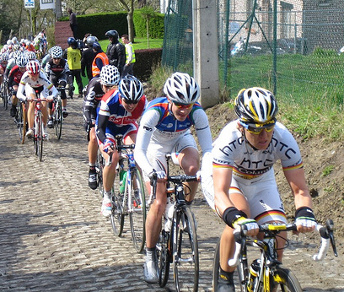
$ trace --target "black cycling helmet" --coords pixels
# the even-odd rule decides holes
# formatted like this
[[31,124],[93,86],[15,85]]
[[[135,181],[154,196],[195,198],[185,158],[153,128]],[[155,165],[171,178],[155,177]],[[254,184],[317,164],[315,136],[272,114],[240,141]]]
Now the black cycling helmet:
[[94,51],[95,49],[97,53],[101,52],[102,50],[101,46],[98,42],[94,42],[92,48],[93,46]]
[[131,75],[127,75],[121,79],[119,83],[119,91],[122,97],[123,98],[124,98],[126,102],[131,103],[138,103],[141,98],[142,98],[143,94],[143,86],[140,80],[135,77]]
[[270,91],[263,88],[257,87],[252,87],[254,88],[242,89],[235,100],[235,111],[240,120],[245,123],[257,123],[259,124],[266,123],[275,119],[278,109],[276,100],[274,96]]
[[118,40],[119,35],[117,31],[115,30],[110,30],[106,32],[105,35],[105,36],[109,38],[110,37],[114,38],[114,40]]

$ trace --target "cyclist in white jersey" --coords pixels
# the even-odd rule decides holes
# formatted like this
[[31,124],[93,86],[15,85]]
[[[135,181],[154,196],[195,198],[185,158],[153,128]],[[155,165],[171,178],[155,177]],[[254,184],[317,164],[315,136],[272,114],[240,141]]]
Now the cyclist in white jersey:
[[[135,153],[135,160],[143,171],[146,183],[155,175],[158,177],[156,198],[150,208],[146,222],[146,245],[147,251],[146,262],[144,266],[144,278],[146,282],[153,283],[158,282],[157,264],[156,251],[155,250],[161,228],[161,218],[164,213],[167,201],[166,190],[166,161],[165,154],[169,153],[173,154],[174,162],[179,164],[187,175],[195,175],[199,169],[199,154],[195,140],[190,131],[190,127],[194,125],[203,154],[208,153],[209,155],[212,148],[212,139],[207,116],[201,106],[197,101],[199,97],[199,87],[195,80],[187,74],[177,72],[167,79],[164,86],[164,91],[167,97],[156,98],[149,103],[141,119],[136,142]],[[186,198],[189,203],[193,201],[197,187],[197,182],[189,183],[190,193]],[[147,185],[149,190],[149,182]]]
[[[249,235],[254,236],[258,235],[258,224],[270,222],[286,222],[286,217],[275,179],[273,165],[276,161],[280,160],[286,178],[294,195],[296,211],[295,216],[298,232],[308,232],[314,230],[316,222],[312,209],[311,197],[306,183],[301,155],[297,143],[290,132],[283,125],[276,121],[277,105],[275,98],[271,92],[262,88],[255,87],[241,90],[235,101],[235,111],[239,119],[231,122],[225,126],[213,144],[212,157],[206,157],[202,164],[202,189],[209,204],[223,220],[227,225],[222,233],[220,245],[220,279],[217,291],[227,291],[234,292],[233,275],[235,268],[228,266],[228,259],[233,256],[235,248],[233,236],[233,229],[238,225],[246,225]],[[282,248],[286,240],[279,238],[278,243],[279,248],[278,255],[280,261],[282,257]],[[281,237],[286,238],[282,233]]]
[[[27,63],[26,67],[26,71],[23,75],[19,84],[17,95],[17,98],[23,100],[31,101],[31,100],[36,98],[36,91],[39,92],[39,98],[46,100],[42,102],[42,112],[44,128],[44,137],[47,138],[48,136],[46,127],[47,123],[48,116],[47,105],[47,101],[52,101],[54,97],[58,97],[58,92],[54,85],[50,82],[44,72],[40,70],[40,63],[36,60],[32,60]],[[33,135],[35,103],[30,101],[28,110],[28,126],[29,128],[26,136],[30,138]],[[49,96],[49,90],[52,93]]]

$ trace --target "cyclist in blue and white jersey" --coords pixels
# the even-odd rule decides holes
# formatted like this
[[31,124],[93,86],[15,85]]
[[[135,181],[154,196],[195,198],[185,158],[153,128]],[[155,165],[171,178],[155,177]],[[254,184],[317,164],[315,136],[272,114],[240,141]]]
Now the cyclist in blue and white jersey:
[[[48,137],[48,133],[46,128],[48,116],[47,105],[47,101],[52,101],[54,97],[58,97],[58,92],[54,85],[50,82],[44,72],[40,70],[40,65],[38,61],[32,60],[27,63],[26,67],[26,71],[23,75],[19,84],[17,94],[17,98],[21,100],[25,100],[29,101],[36,98],[36,89],[40,94],[40,98],[47,100],[42,102],[42,114],[43,118],[44,130],[43,136],[47,139]],[[33,129],[34,125],[35,103],[30,101],[28,110],[28,131],[25,135],[29,138],[32,137],[34,133]],[[49,90],[52,93],[49,96]]]
[[99,143],[99,148],[106,162],[112,152],[112,164],[104,166],[103,177],[104,196],[101,209],[103,216],[107,217],[111,215],[112,208],[111,191],[114,181],[116,173],[116,167],[119,160],[119,152],[113,147],[116,146],[116,134],[123,134],[123,144],[130,145],[136,142],[136,138],[138,127],[137,121],[141,116],[145,108],[146,102],[146,98],[143,92],[143,85],[136,77],[129,75],[121,79],[117,88],[106,93],[102,98],[96,122],[96,132]]
[[[286,214],[278,190],[274,174],[273,166],[277,160],[281,161],[282,169],[294,196],[296,210],[295,217],[298,232],[309,232],[315,229],[316,222],[312,209],[312,200],[306,183],[301,155],[297,143],[290,132],[280,123],[276,121],[276,115],[278,110],[275,98],[271,92],[262,88],[254,87],[240,91],[235,101],[235,111],[239,119],[231,122],[224,127],[219,136],[215,141],[211,156],[207,157],[202,163],[202,184],[203,192],[209,204],[223,220],[227,225],[222,234],[220,244],[220,278],[217,292],[234,292],[233,275],[235,268],[228,266],[228,259],[233,256],[235,249],[233,230],[237,225],[246,225],[249,235],[256,236],[259,232],[257,223],[286,223]],[[286,234],[281,234],[277,241],[278,245],[278,259],[282,258]]]
[[[195,128],[199,143],[204,154],[210,152],[212,148],[212,138],[208,121],[206,114],[199,103],[197,102],[200,94],[199,86],[193,78],[184,73],[176,72],[169,77],[165,83],[164,88],[165,97],[156,98],[149,103],[141,120],[135,150],[135,159],[143,172],[146,183],[155,175],[158,177],[156,198],[150,208],[146,222],[146,243],[147,251],[146,262],[144,266],[144,280],[149,283],[154,283],[158,281],[156,250],[156,246],[161,228],[161,219],[164,213],[167,201],[166,190],[166,160],[165,155],[169,153],[173,154],[173,158],[175,163],[179,164],[187,175],[196,175],[200,165],[200,158],[195,139],[191,133],[190,129],[192,126]],[[198,183],[194,182],[188,184],[190,188],[190,193],[187,197],[187,201],[191,203],[195,195]]]

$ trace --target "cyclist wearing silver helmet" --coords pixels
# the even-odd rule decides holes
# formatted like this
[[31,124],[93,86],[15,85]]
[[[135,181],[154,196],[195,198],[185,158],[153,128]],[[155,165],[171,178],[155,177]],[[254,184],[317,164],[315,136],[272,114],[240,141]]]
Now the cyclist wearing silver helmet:
[[[51,58],[46,65],[45,70],[46,74],[48,78],[54,85],[57,89],[60,85],[62,88],[60,89],[62,104],[62,108],[63,118],[66,118],[68,116],[67,107],[67,96],[64,88],[65,88],[67,84],[67,80],[70,72],[69,67],[67,61],[63,57],[63,49],[59,46],[55,46],[50,49]],[[52,103],[50,101],[48,112],[49,114],[48,127],[53,129],[54,125],[52,115]]]
[[[299,233],[313,231],[316,223],[312,209],[312,202],[306,182],[301,155],[297,143],[290,132],[280,123],[275,120],[278,109],[275,97],[270,91],[257,87],[241,90],[235,100],[235,109],[238,119],[227,124],[215,141],[211,156],[207,157],[202,164],[202,186],[203,192],[209,204],[223,220],[227,224],[221,236],[220,249],[220,277],[217,291],[227,291],[234,292],[233,275],[235,268],[228,266],[228,259],[233,256],[235,249],[233,233],[233,229],[239,225],[246,225],[249,235],[254,236],[258,235],[258,227],[257,223],[261,224],[274,222],[279,223],[286,223],[286,216],[275,179],[273,165],[276,161],[280,160],[286,178],[294,195],[296,209],[295,218]],[[278,257],[281,261],[286,234],[282,234],[278,241]]]
[[120,78],[119,73],[116,67],[111,65],[107,65],[101,68],[101,72],[99,77],[95,77],[91,79],[84,91],[84,97],[83,114],[85,122],[85,129],[87,133],[88,143],[89,172],[88,179],[88,184],[91,189],[96,189],[98,186],[96,171],[95,167],[98,149],[98,144],[95,131],[95,124],[97,115],[97,111],[99,108],[100,102],[104,94],[109,91],[113,89],[117,88]]
[[[207,116],[198,101],[200,93],[199,87],[194,78],[185,73],[175,72],[166,81],[164,87],[165,97],[160,97],[153,100],[147,105],[147,108],[141,119],[135,150],[135,159],[143,172],[148,190],[150,187],[149,182],[151,177],[158,176],[156,198],[150,208],[146,222],[146,262],[144,266],[144,278],[147,283],[156,283],[158,279],[156,251],[156,244],[158,239],[161,226],[161,219],[164,213],[167,200],[165,175],[166,177],[166,160],[165,155],[169,153],[172,154],[173,161],[181,166],[186,175],[195,175],[199,169],[200,165],[200,158],[195,139],[192,135],[190,129],[193,125],[195,129],[203,154],[210,153],[211,149],[212,138]],[[191,203],[195,195],[197,187],[197,182],[193,182],[188,184],[190,188],[190,194],[187,198],[188,202]]]
[[135,76],[127,76],[120,80],[118,88],[112,90],[106,93],[102,98],[96,122],[96,132],[99,143],[99,147],[105,160],[108,160],[109,153],[112,153],[112,164],[104,167],[103,178],[104,196],[101,209],[102,214],[106,217],[110,216],[112,208],[111,197],[111,190],[113,185],[116,172],[116,168],[119,158],[119,153],[113,149],[116,143],[115,135],[122,134],[124,143],[129,145],[135,143],[138,127],[137,121],[141,116],[145,108],[146,102],[146,98],[143,94],[143,85]]

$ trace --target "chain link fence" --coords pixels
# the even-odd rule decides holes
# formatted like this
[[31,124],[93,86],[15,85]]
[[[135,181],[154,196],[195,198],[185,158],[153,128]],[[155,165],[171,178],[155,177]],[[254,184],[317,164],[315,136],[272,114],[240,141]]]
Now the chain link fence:
[[[234,97],[240,89],[246,87],[259,86],[267,88],[275,92],[279,98],[287,97],[298,102],[315,102],[342,105],[344,96],[344,52],[340,52],[344,44],[344,2],[331,9],[326,6],[318,6],[314,9],[306,10],[302,7],[281,1],[276,10],[269,1],[218,0],[218,42],[221,88],[227,90],[229,97]],[[162,59],[163,65],[171,66],[176,71],[182,66],[189,68],[183,71],[192,72],[193,53],[192,48],[192,0],[170,0],[170,5],[166,15],[165,30],[165,36]]]

